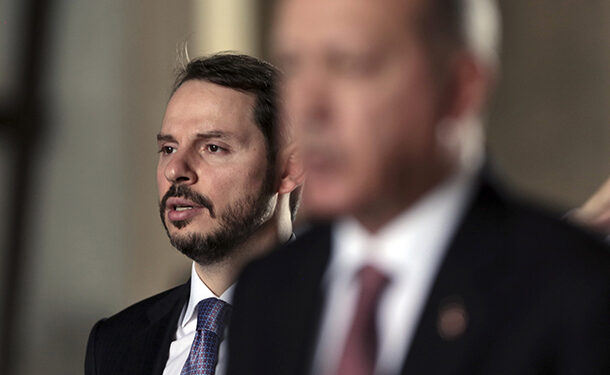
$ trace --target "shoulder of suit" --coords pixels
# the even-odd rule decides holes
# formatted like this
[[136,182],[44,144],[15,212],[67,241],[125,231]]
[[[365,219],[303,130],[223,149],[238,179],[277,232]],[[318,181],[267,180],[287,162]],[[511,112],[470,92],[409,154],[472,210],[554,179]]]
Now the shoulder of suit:
[[562,219],[562,215],[538,204],[512,197],[507,204],[510,210],[511,222],[510,234],[513,238],[515,251],[530,258],[537,258],[551,267],[555,266],[565,270],[568,274],[577,269],[590,269],[589,276],[598,275],[606,278],[610,275],[607,271],[610,267],[610,247],[601,235],[567,220]]
[[178,303],[188,298],[189,288],[188,282],[157,294],[135,303],[113,315],[103,320],[103,328],[106,330],[112,330],[116,328],[120,329],[126,325],[135,326],[147,321],[150,313],[160,309],[169,309]]

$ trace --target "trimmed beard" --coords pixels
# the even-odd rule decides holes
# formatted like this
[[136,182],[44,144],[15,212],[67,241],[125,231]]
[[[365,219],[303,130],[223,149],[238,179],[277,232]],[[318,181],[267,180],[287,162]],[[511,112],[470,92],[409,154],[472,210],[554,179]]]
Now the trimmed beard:
[[[205,234],[196,232],[183,235],[177,234],[171,235],[165,220],[165,208],[163,203],[168,198],[167,193],[160,206],[161,220],[172,245],[182,253],[199,264],[206,265],[217,263],[232,255],[237,248],[246,241],[267,222],[273,213],[273,209],[269,203],[272,197],[273,179],[269,174],[264,182],[260,192],[254,195],[248,196],[229,205],[219,216],[220,227],[211,233]],[[171,222],[178,230],[188,225],[189,221]],[[187,196],[192,197],[199,194],[187,188]],[[185,186],[179,186],[178,191],[185,190]]]

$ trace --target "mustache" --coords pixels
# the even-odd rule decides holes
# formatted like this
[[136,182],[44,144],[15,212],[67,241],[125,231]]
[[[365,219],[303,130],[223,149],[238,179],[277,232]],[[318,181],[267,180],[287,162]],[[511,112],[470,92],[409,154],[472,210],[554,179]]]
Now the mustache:
[[168,199],[172,197],[183,198],[190,200],[199,205],[209,210],[211,218],[216,218],[214,206],[210,199],[204,195],[196,192],[184,185],[172,185],[168,190],[161,200],[160,205],[161,212],[166,212],[166,203]]

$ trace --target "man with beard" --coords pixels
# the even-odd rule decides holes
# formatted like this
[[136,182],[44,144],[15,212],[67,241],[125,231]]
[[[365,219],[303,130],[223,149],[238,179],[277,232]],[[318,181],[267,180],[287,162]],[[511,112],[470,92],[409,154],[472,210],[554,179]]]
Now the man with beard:
[[157,181],[160,198],[160,216],[172,245],[193,260],[190,282],[142,301],[95,325],[90,335],[85,366],[87,375],[148,374],[218,374],[224,372],[225,343],[223,337],[231,310],[232,287],[241,268],[253,258],[290,239],[302,176],[286,132],[277,130],[275,82],[278,74],[272,66],[249,56],[222,54],[192,61],[179,73],[157,138],[159,153]]
[[300,145],[308,181],[303,198],[305,211],[321,222],[281,250],[248,264],[237,285],[229,341],[229,374],[337,374],[341,375],[378,374],[610,374],[610,255],[604,244],[573,226],[507,194],[483,166],[483,115],[497,67],[497,12],[491,0],[279,0],[272,35],[272,53],[283,72],[280,94]]

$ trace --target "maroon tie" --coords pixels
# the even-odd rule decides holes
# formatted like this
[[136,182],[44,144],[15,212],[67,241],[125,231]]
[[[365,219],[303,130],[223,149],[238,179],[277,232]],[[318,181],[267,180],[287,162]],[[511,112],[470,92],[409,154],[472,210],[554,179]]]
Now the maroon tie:
[[377,340],[376,319],[378,303],[380,297],[389,280],[385,275],[373,267],[366,265],[358,272],[358,276],[360,283],[360,292],[352,324],[347,336],[343,353],[338,366],[337,375],[372,375],[374,370],[378,346]]

